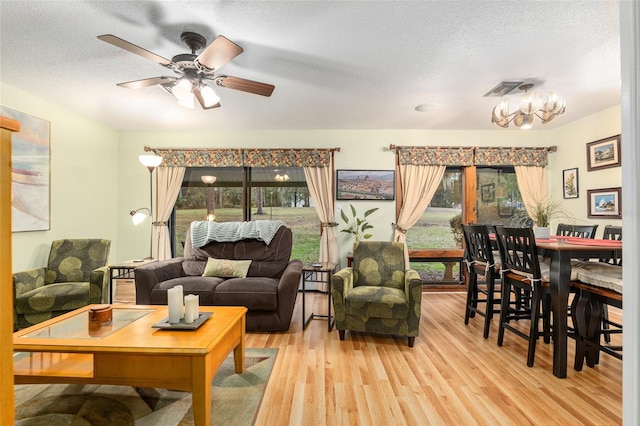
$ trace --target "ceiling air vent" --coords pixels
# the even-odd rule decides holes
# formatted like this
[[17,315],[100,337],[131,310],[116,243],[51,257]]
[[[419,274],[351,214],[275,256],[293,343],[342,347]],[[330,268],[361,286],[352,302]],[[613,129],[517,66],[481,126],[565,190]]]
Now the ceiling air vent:
[[508,94],[512,91],[520,86],[524,82],[520,81],[505,81],[501,82],[488,92],[482,96],[487,97],[502,97]]

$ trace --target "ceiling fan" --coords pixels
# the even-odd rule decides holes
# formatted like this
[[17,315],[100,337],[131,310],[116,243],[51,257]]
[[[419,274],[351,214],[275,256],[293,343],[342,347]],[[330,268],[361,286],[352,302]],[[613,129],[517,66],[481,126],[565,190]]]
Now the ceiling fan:
[[[208,83],[210,82],[218,86],[269,97],[276,88],[272,85],[236,77],[216,74],[221,67],[243,52],[242,48],[223,36],[218,36],[206,47],[206,40],[202,35],[192,32],[182,32],[181,37],[182,42],[190,49],[191,53],[178,54],[169,60],[111,34],[99,35],[98,39],[158,63],[162,66],[175,72],[177,76],[170,77],[162,76],[132,81],[116,84],[121,87],[134,89],[156,85],[160,85],[175,97],[180,105],[193,109],[196,98],[203,109],[220,108],[219,97]],[[197,50],[204,49],[198,56]]]

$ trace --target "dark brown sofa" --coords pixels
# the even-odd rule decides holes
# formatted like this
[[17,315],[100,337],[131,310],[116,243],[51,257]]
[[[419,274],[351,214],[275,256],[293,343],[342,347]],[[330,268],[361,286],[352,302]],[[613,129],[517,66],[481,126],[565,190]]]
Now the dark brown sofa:
[[[200,248],[192,248],[190,231],[187,231],[183,257],[160,261],[138,267],[135,271],[136,304],[167,304],[167,289],[182,284],[184,294],[198,294],[200,305],[221,306],[244,306],[248,308],[246,327],[247,331],[285,331],[289,328],[297,295],[301,274],[302,262],[296,259],[290,260],[292,245],[292,232],[287,226],[281,226],[269,244],[256,239],[248,239],[232,242],[211,242]],[[223,278],[202,276],[209,257],[219,259],[242,260],[252,260],[246,278]]]

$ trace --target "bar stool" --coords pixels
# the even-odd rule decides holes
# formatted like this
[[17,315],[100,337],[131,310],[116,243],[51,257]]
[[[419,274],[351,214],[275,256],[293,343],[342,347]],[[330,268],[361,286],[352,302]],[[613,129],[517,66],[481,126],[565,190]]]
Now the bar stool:
[[573,304],[572,318],[577,330],[574,370],[581,371],[585,358],[588,366],[593,367],[599,362],[599,353],[603,352],[622,360],[622,345],[610,345],[610,339],[605,339],[605,344],[601,344],[601,336],[610,336],[614,334],[622,334],[622,324],[607,320],[607,328],[602,328],[606,306],[612,306],[622,309],[622,298],[623,286],[621,266],[592,262],[586,262],[582,265],[583,271],[577,273],[578,281],[570,283],[576,292],[577,303]]
[[[507,228],[500,226],[496,226],[496,239],[498,244],[502,267],[501,297],[500,318],[497,345],[502,347],[504,339],[504,331],[508,330],[528,341],[527,365],[531,367],[534,363],[537,340],[540,335],[550,335],[550,316],[551,310],[550,299],[543,296],[550,294],[549,282],[542,279],[534,233],[531,228]],[[510,304],[510,295],[513,289],[518,289],[530,296],[530,305]],[[520,327],[514,326],[510,321],[525,320],[530,320],[528,332],[523,332]],[[543,329],[539,330],[539,320],[542,315]]]
[[[484,317],[484,323],[483,338],[489,338],[490,325],[493,315],[500,312],[500,286],[496,286],[496,282],[500,268],[500,260],[499,256],[494,257],[488,231],[486,225],[462,225],[465,248],[465,261],[468,273],[468,286],[464,322],[468,325],[470,317],[474,317],[476,313]],[[485,276],[486,287],[478,286],[478,275]],[[485,304],[480,308],[478,304]]]

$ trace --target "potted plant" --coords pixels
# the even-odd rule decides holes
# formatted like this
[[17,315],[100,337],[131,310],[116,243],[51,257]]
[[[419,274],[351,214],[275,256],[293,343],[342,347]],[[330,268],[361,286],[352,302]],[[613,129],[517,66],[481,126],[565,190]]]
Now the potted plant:
[[550,225],[552,221],[560,219],[566,219],[572,217],[570,213],[566,211],[560,201],[556,201],[549,197],[535,201],[530,214],[525,210],[520,211],[517,217],[517,221],[520,226],[524,226],[528,219],[532,220],[535,226],[534,231],[536,238],[547,239],[550,237]]
[[341,218],[346,227],[340,231],[355,236],[355,242],[358,242],[363,239],[368,239],[372,237],[372,234],[366,232],[374,227],[368,222],[367,218],[380,208],[373,208],[365,211],[362,218],[358,217],[355,207],[351,204],[349,204],[351,214],[350,218],[345,212],[343,208],[341,211]]

